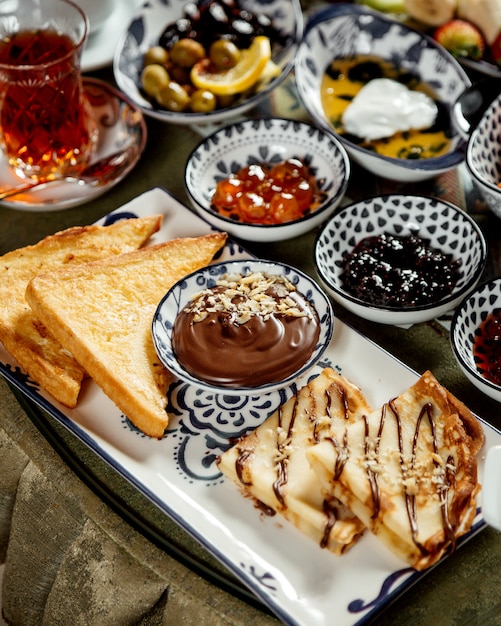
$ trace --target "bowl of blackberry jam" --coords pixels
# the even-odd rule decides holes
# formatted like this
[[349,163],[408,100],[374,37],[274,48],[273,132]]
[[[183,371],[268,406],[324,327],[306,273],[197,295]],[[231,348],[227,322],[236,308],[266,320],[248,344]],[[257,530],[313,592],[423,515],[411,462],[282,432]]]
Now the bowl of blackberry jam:
[[354,161],[375,175],[403,182],[421,181],[452,169],[464,160],[465,140],[453,123],[452,110],[457,99],[471,83],[458,61],[430,37],[388,16],[354,4],[339,3],[327,6],[312,14],[305,28],[305,34],[298,48],[295,65],[295,76],[300,98],[315,124],[339,138]]
[[174,375],[203,389],[226,395],[258,395],[287,387],[309,371],[317,362],[329,344],[333,333],[334,317],[329,298],[311,278],[291,266],[266,260],[247,259],[216,263],[193,273],[173,286],[160,303],[154,318],[152,329],[155,346],[160,359]]
[[277,86],[286,78],[292,68],[296,50],[303,31],[303,18],[299,0],[169,0],[152,0],[140,6],[116,49],[113,66],[114,74],[118,86],[148,115],[165,122],[177,124],[209,124],[237,116],[260,103]]
[[351,312],[371,321],[387,324],[409,325],[437,318],[449,312],[477,285],[485,268],[487,252],[486,241],[480,229],[473,219],[455,205],[434,198],[396,194],[367,199],[342,208],[322,227],[315,244],[314,257],[317,271],[327,290],[335,301]]
[[501,278],[497,277],[482,283],[478,286],[459,304],[454,313],[451,324],[450,339],[453,352],[459,366],[469,381],[485,394],[496,401],[501,402]]

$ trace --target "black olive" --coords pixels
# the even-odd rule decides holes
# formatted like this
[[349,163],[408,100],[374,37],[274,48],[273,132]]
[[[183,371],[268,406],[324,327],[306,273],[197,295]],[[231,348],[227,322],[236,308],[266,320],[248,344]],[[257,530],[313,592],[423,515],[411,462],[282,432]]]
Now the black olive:
[[254,33],[254,28],[251,23],[245,20],[241,19],[236,19],[232,21],[231,25],[234,31],[239,35],[248,36],[252,36]]
[[167,26],[160,36],[157,44],[166,49],[170,49],[175,42],[181,38],[175,24],[170,24],[172,25]]
[[231,25],[231,29],[235,36],[235,44],[241,49],[247,49],[251,44],[252,40],[255,36],[255,32],[253,26],[249,22],[239,19],[235,19]]
[[266,31],[266,29],[269,29],[272,25],[271,19],[267,16],[263,14],[259,14],[261,15],[258,15],[256,21],[260,28],[263,29],[263,35]]
[[334,80],[338,80],[341,75],[341,70],[337,69],[333,63],[332,63],[325,69],[325,74],[329,77]]
[[191,20],[186,18],[181,18],[174,23],[167,26],[159,37],[158,44],[168,50],[178,41],[183,38],[188,38],[196,39],[196,33],[194,33],[193,25]]
[[223,24],[227,24],[229,20],[226,12],[222,6],[216,2],[212,2],[209,7],[207,15],[207,21],[206,23],[208,28],[212,24],[217,27],[219,27]]
[[191,20],[191,21],[199,19],[200,15],[200,12],[196,2],[189,2],[184,6],[183,11],[184,17]]
[[360,82],[364,84],[374,79],[382,78],[384,74],[383,70],[379,63],[371,61],[365,61],[353,66],[348,72],[348,76],[350,80]]
[[448,138],[452,137],[451,119],[449,111],[447,107],[443,102],[439,101],[435,101],[437,108],[437,116],[433,125],[426,129],[421,132],[426,133],[433,133],[443,131]]

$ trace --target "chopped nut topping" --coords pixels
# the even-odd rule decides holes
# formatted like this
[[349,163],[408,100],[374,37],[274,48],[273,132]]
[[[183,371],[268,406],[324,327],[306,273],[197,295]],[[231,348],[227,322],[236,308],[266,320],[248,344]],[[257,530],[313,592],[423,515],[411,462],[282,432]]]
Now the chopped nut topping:
[[224,276],[216,281],[215,288],[208,288],[193,295],[189,305],[184,309],[187,313],[192,312],[194,322],[203,321],[209,314],[224,311],[233,315],[235,322],[241,325],[249,321],[252,316],[257,315],[267,318],[274,314],[295,317],[313,317],[312,311],[307,308],[300,307],[294,296],[297,292],[295,286],[285,278],[280,276],[268,276],[258,271],[245,276],[238,274]]
[[288,462],[289,457],[293,451],[292,446],[292,439],[287,430],[279,426],[276,431],[277,439],[276,443],[277,445],[276,449],[274,453],[274,462],[276,466],[283,462]]

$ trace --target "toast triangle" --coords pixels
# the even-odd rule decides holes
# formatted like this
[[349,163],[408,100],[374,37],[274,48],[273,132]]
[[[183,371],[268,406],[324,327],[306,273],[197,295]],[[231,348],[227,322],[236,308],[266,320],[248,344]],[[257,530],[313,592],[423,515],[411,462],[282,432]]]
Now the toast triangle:
[[69,228],[44,238],[36,244],[14,250],[0,257],[0,339],[6,350],[29,376],[58,401],[71,408],[76,405],[85,371],[65,348],[50,335],[42,323],[34,317],[31,309],[25,299],[25,291],[29,281],[41,272],[83,263],[131,251],[141,247],[148,238],[160,228],[162,215],[153,215],[146,217],[121,220],[107,226],[95,225]]
[[170,374],[160,362],[155,350],[151,333],[152,319],[159,302],[172,285],[187,274],[209,264],[217,252],[223,247],[227,237],[225,233],[212,233],[201,237],[176,239],[113,258],[90,263],[69,269],[37,276],[28,285],[26,297],[35,314],[70,352],[94,380],[136,427],[151,437],[162,438],[168,423],[166,391],[170,380]]

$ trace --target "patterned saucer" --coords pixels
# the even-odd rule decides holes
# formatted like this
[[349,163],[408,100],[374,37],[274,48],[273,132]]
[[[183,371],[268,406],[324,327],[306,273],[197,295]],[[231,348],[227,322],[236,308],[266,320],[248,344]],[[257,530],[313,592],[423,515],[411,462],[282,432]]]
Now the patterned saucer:
[[[99,134],[98,144],[94,160],[96,161],[110,155],[135,148],[134,153],[127,167],[117,164],[116,175],[109,178],[106,183],[97,186],[67,182],[52,183],[46,187],[39,187],[2,200],[0,204],[12,209],[28,211],[49,211],[65,209],[77,206],[90,201],[105,193],[121,181],[135,167],[146,145],[147,129],[142,113],[130,100],[116,89],[101,80],[84,77],[83,82],[86,95],[93,109],[98,126]],[[17,186],[24,182],[15,175],[8,165],[4,156],[0,152],[0,190]]]

